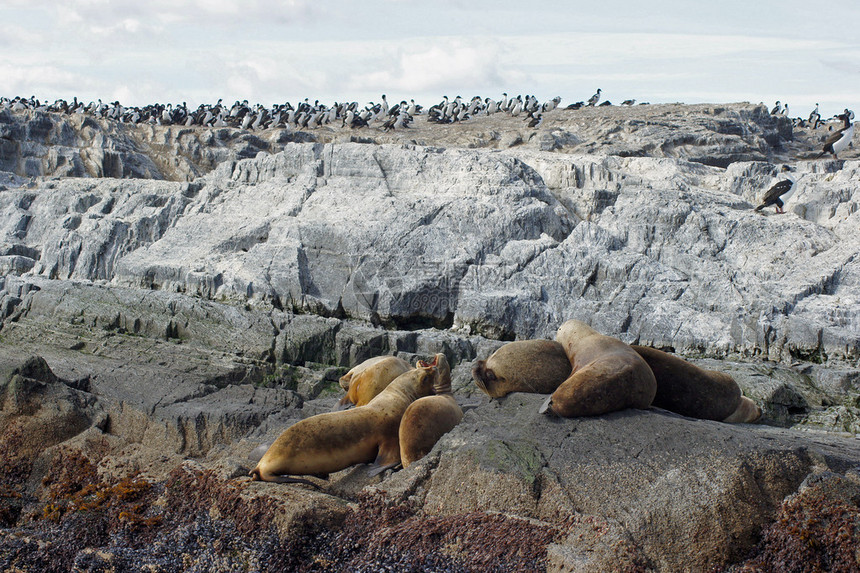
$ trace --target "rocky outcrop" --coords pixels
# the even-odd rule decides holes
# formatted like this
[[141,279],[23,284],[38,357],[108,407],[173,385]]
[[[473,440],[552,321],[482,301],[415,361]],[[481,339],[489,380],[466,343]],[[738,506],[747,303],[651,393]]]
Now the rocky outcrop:
[[[722,569],[736,563],[792,563],[808,517],[820,521],[818,559],[843,559],[857,529],[839,529],[860,513],[855,494],[860,453],[860,282],[857,160],[793,161],[799,180],[785,215],[751,211],[777,171],[769,161],[795,152],[800,137],[754,105],[654,106],[552,112],[536,133],[505,125],[510,118],[483,117],[462,126],[421,126],[350,143],[356,132],[320,129],[309,143],[301,135],[107,124],[93,119],[2,113],[4,175],[0,179],[0,482],[0,569],[36,570],[48,559],[55,570],[131,567],[314,570],[336,563],[348,568],[486,569],[590,571],[622,566],[657,571]],[[555,420],[536,414],[543,396],[518,394],[490,403],[471,381],[470,366],[508,340],[550,336],[568,318],[582,319],[608,335],[677,352],[707,368],[728,372],[764,410],[761,425],[737,426],[686,419],[657,410],[628,411],[591,419]],[[411,362],[443,351],[453,367],[453,392],[467,411],[463,421],[423,460],[404,470],[371,478],[358,466],[317,482],[322,489],[247,482],[248,454],[298,420],[330,409],[342,393],[336,381],[346,369],[371,356],[394,353]],[[94,148],[116,151],[123,169],[109,170]],[[839,501],[839,515],[818,503],[820,496]]]
[[331,317],[350,317],[396,329],[438,327],[503,339],[550,336],[564,318],[579,318],[628,341],[674,348],[679,352],[857,364],[858,358],[858,245],[852,230],[857,226],[857,162],[799,164],[801,177],[785,217],[763,216],[750,208],[775,171],[765,163],[734,164],[726,171],[680,160],[435,149],[409,146],[291,144],[279,154],[223,164],[205,178],[189,183],[76,179],[5,191],[0,198],[5,246],[2,259],[9,272],[66,280],[108,281],[113,285],[191,294],[202,299],[257,304]]
[[603,153],[622,156],[674,157],[724,167],[735,161],[767,160],[793,140],[790,119],[769,114],[764,106],[745,104],[688,106],[667,105],[559,110],[547,114],[539,129],[529,129],[521,119],[503,114],[476,117],[457,126],[437,126],[419,116],[409,129],[387,132],[375,126],[356,130],[339,126],[337,122],[311,130],[271,129],[254,132],[238,129],[126,124],[82,114],[64,115],[39,111],[13,112],[9,109],[0,111],[0,169],[26,177],[101,177],[163,179],[186,182],[207,173],[225,161],[252,157],[261,151],[279,153],[288,142],[317,142],[408,143],[440,147],[505,149],[516,146],[565,153]]
[[16,113],[9,110],[0,110],[0,170],[14,173],[23,177],[71,177],[163,179],[177,181],[189,181],[208,172],[223,161],[252,157],[261,151],[275,151],[289,141],[314,141],[311,135],[303,133],[271,132],[262,137],[237,129],[194,129],[177,126],[133,125],[100,119],[81,114],[64,115],[39,111]]

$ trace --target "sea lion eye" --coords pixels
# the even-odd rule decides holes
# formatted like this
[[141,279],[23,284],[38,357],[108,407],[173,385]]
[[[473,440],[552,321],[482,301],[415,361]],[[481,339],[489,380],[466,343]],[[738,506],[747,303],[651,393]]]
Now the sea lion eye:
[[493,370],[489,369],[485,369],[485,376],[487,380],[493,381],[497,379],[496,375],[494,374]]

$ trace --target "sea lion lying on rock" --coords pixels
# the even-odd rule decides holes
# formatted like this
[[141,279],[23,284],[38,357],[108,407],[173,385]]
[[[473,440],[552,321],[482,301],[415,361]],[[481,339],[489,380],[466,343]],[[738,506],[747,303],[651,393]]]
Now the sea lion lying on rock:
[[348,371],[339,381],[340,386],[347,392],[335,408],[339,410],[347,408],[351,405],[362,406],[367,404],[380,393],[395,379],[400,375],[410,370],[411,366],[404,360],[395,356],[381,356],[368,359]]
[[416,367],[400,375],[365,406],[349,410],[319,414],[299,421],[285,430],[268,449],[250,475],[256,480],[284,483],[311,483],[299,478],[293,478],[288,475],[312,475],[321,476],[344,469],[354,464],[374,462],[379,470],[400,464],[399,427],[402,416],[409,405],[419,398],[431,395],[439,375],[436,363],[445,356],[438,354],[430,364],[419,362]]
[[402,417],[399,428],[400,456],[404,468],[425,456],[442,436],[456,426],[463,417],[463,411],[452,394],[450,368],[443,354],[438,356],[437,363],[438,376],[433,395],[420,398],[409,405]]
[[560,326],[555,339],[563,346],[572,367],[572,373],[552,394],[540,409],[541,413],[551,412],[564,417],[593,416],[628,408],[646,409],[650,406],[656,393],[657,385],[654,374],[644,359],[625,343],[615,338],[603,335],[584,323],[576,320],[569,320]]
[[652,405],[689,417],[728,422],[753,422],[761,416],[761,409],[751,400],[743,396],[739,387],[733,378],[726,374],[711,370],[705,370],[674,355],[649,347],[635,345],[631,346],[648,364],[655,376],[657,383],[657,391]]
[[511,392],[551,393],[571,375],[571,363],[561,344],[550,340],[527,340],[507,343],[494,352],[487,360],[478,360],[473,367],[472,376],[477,386],[492,398],[500,398]]

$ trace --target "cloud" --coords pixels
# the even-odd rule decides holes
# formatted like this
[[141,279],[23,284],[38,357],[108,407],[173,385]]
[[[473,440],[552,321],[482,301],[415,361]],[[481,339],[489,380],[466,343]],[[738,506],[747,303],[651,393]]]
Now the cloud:
[[458,85],[460,89],[489,85],[504,85],[506,73],[500,63],[500,46],[494,41],[471,40],[463,38],[427,38],[415,40],[413,44],[428,47],[420,50],[411,45],[407,47],[399,46],[394,51],[394,58],[380,57],[373,61],[364,62],[360,71],[351,77],[348,85],[356,90],[399,91],[410,93],[449,90]]
[[44,40],[44,35],[36,31],[16,26],[12,26],[5,24],[0,26],[0,46],[38,46],[43,44]]
[[76,74],[51,65],[23,65],[7,62],[0,62],[0,77],[4,77],[4,89],[9,90],[7,96],[14,95],[44,97],[45,92],[51,92],[64,91],[68,92],[81,85],[83,79]]
[[[192,24],[205,25],[241,26],[255,23],[259,24],[300,22],[323,12],[308,0],[283,0],[273,3],[260,0],[150,0],[146,2],[117,2],[110,0],[65,0],[62,10],[57,10],[56,15],[60,22],[77,23],[88,27],[111,28],[116,22],[131,21],[148,24],[151,29],[164,26]],[[34,4],[54,4],[43,0],[34,0]],[[140,29],[147,27],[140,23]]]

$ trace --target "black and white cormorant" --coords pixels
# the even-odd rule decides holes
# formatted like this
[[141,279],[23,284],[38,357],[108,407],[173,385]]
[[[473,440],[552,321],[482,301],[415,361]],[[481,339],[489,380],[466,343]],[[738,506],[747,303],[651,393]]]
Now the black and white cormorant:
[[838,116],[843,120],[843,127],[833,133],[826,139],[822,152],[815,158],[819,158],[827,153],[831,153],[835,159],[838,159],[838,153],[842,152],[848,147],[852,140],[854,132],[854,125],[849,114],[842,113]]
[[782,176],[785,177],[772,185],[763,195],[761,204],[755,208],[756,212],[760,211],[766,207],[771,205],[775,205],[776,213],[784,213],[783,207],[785,202],[780,198],[793,190],[795,183],[795,179],[789,174],[793,169],[787,165],[783,165],[782,170]]

